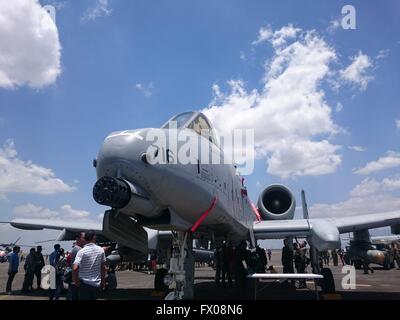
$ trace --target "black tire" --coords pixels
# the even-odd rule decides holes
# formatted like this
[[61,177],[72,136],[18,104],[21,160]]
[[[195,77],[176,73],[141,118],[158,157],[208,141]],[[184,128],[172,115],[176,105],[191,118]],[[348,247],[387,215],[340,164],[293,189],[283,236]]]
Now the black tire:
[[319,284],[321,288],[323,293],[335,293],[335,284],[332,272],[329,268],[324,268],[321,270],[321,274],[324,278],[319,281]]
[[156,272],[154,282],[154,287],[156,291],[163,291],[167,290],[167,286],[165,286],[164,282],[164,278],[167,273],[168,273],[167,269],[163,268],[156,270]]
[[395,268],[395,264],[393,261],[390,265],[391,270],[392,269]]

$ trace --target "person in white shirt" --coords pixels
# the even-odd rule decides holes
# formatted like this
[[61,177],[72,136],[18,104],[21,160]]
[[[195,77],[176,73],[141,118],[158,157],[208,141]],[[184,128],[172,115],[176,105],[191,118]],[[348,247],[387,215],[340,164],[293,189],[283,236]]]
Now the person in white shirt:
[[105,284],[105,266],[106,260],[104,251],[100,246],[96,245],[96,235],[93,231],[85,232],[85,238],[86,244],[77,254],[73,266],[72,284],[79,288],[79,300],[96,300],[100,288],[104,290]]

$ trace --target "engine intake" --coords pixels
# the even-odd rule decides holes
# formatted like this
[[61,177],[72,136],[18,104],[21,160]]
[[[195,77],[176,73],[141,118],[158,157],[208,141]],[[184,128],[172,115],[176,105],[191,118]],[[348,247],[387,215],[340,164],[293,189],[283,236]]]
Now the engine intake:
[[282,185],[271,185],[264,189],[261,193],[258,200],[258,208],[263,219],[264,220],[276,220],[293,219],[294,214],[296,205],[295,199],[292,192],[286,187]]

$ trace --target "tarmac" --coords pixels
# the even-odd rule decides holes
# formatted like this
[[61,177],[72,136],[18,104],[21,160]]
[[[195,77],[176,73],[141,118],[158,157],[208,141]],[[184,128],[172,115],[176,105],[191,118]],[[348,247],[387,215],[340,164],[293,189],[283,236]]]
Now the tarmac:
[[[385,270],[381,267],[374,265],[375,273],[366,275],[362,270],[356,270],[356,289],[343,290],[342,279],[347,274],[342,273],[342,266],[339,261],[339,266],[332,266],[332,261],[330,267],[335,278],[336,294],[325,295],[319,294],[321,300],[400,300],[400,270],[395,269]],[[164,294],[154,291],[154,274],[150,274],[145,270],[139,271],[117,271],[118,289],[102,293],[99,299],[114,300],[160,300],[164,299]],[[254,285],[253,280],[249,280],[247,288],[243,290],[232,287],[215,284],[214,279],[215,272],[210,266],[196,267],[195,278],[195,300],[254,300]],[[289,289],[280,282],[269,280],[260,282],[258,286],[262,290],[257,293],[257,300],[316,300],[313,281],[307,281],[307,289]],[[8,263],[0,263],[0,300],[48,300],[48,292],[44,290],[40,291],[35,290],[28,294],[21,294],[21,290],[24,276],[22,265],[13,282],[13,295],[5,295],[5,289],[7,278]],[[280,260],[280,251],[273,251],[272,260],[268,265],[272,264],[278,272],[282,271]],[[60,299],[65,301],[65,292]],[[33,285],[36,290],[36,278]]]

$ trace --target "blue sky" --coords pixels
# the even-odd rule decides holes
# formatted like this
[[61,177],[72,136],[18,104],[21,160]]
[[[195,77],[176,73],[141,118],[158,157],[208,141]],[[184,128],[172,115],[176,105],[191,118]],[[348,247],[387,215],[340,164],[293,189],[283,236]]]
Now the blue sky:
[[[306,190],[309,204],[317,215],[353,209],[356,214],[381,201],[389,201],[388,208],[393,210],[400,207],[399,144],[400,124],[396,128],[396,120],[400,119],[399,99],[400,77],[399,49],[400,5],[397,1],[351,1],[356,10],[356,30],[346,30],[332,25],[342,18],[341,9],[348,1],[334,1],[319,3],[311,1],[133,1],[124,0],[42,1],[40,5],[53,4],[56,8],[56,32],[60,47],[58,59],[53,50],[50,61],[59,72],[45,84],[31,85],[29,73],[11,85],[1,85],[1,72],[13,72],[0,64],[0,145],[8,144],[9,155],[17,150],[18,155],[8,156],[12,163],[22,161],[21,166],[29,166],[27,160],[42,168],[51,169],[54,176],[35,176],[54,191],[18,186],[15,182],[7,184],[7,176],[3,176],[3,185],[0,189],[1,221],[21,216],[86,218],[96,220],[103,208],[95,203],[90,194],[96,178],[92,162],[102,141],[109,132],[143,127],[158,127],[174,114],[189,110],[201,110],[211,105],[215,97],[214,84],[225,94],[225,100],[218,103],[219,111],[224,109],[231,94],[230,80],[240,81],[247,93],[254,89],[261,93],[265,84],[266,67],[280,52],[271,44],[272,38],[256,43],[261,28],[275,32],[286,26],[301,29],[296,37],[288,39],[286,44],[302,41],[300,37],[314,30],[321,41],[336,54],[329,64],[330,74],[317,83],[317,91],[324,94],[323,100],[331,111],[325,115],[341,130],[333,135],[329,128],[309,138],[315,140],[328,139],[330,144],[339,147],[333,153],[341,158],[339,162],[331,166],[327,173],[276,175],[268,169],[268,155],[257,160],[254,174],[245,177],[250,195],[255,202],[263,187],[276,182],[283,183],[292,188],[298,198],[302,187]],[[25,50],[28,58],[37,54],[34,44],[22,41],[18,53]],[[346,79],[344,71],[362,56],[364,63]],[[372,162],[372,169],[366,169],[362,175],[354,172]],[[21,28],[21,37],[29,36],[22,30],[27,26],[16,23],[15,28]],[[0,39],[8,32],[0,24]],[[19,46],[10,44],[9,54]],[[4,2],[0,7],[0,13],[9,5]],[[340,112],[335,111],[339,102],[343,107]],[[362,76],[368,84],[362,89]],[[53,179],[60,179],[55,187]],[[38,59],[47,59],[44,53]],[[3,232],[5,238],[11,233]]]

